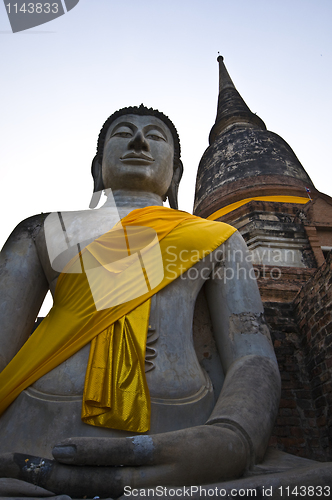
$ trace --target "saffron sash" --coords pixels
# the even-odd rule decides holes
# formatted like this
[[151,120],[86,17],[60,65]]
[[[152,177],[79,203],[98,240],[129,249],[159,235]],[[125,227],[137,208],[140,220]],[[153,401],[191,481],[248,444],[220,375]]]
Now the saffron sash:
[[[208,221],[184,212],[161,207],[148,207],[133,211],[121,221],[123,229],[138,226],[150,227],[156,232],[163,262],[163,277],[157,286],[144,292],[140,283],[128,281],[118,289],[133,288],[135,298],[104,308],[97,307],[92,291],[99,286],[103,304],[107,304],[107,293],[98,279],[93,283],[88,278],[90,269],[100,269],[111,277],[114,270],[110,264],[109,253],[113,253],[120,261],[124,256],[117,245],[117,226],[90,244],[70,262],[59,276],[54,297],[54,305],[47,316],[0,375],[0,415],[23,390],[64,361],[101,334],[100,339],[93,342],[92,350],[101,353],[100,347],[106,343],[108,352],[101,355],[104,374],[101,379],[103,383],[96,401],[93,387],[89,381],[90,374],[99,369],[90,356],[85,387],[83,410],[83,419],[88,423],[140,432],[148,431],[150,418],[150,406],[148,390],[144,372],[144,359],[149,305],[142,305],[155,294],[228,239],[237,230],[225,223]],[[138,331],[134,333],[129,315],[135,310],[139,318],[136,322],[139,326]],[[126,403],[115,404],[115,392],[121,393]],[[122,338],[122,359],[114,360],[114,354],[119,355],[119,338]],[[172,265],[167,261],[168,247],[172,247]],[[183,249],[192,257],[183,261],[181,257]],[[138,309],[141,304],[145,312]],[[102,411],[105,406],[107,415]],[[82,262],[85,268],[82,273]]]
[[248,203],[252,201],[263,201],[284,203],[305,204],[311,200],[309,198],[296,196],[278,195],[271,195],[269,196],[262,196],[247,198],[231,204],[220,209],[215,212],[206,218],[209,220],[215,220],[227,214]]

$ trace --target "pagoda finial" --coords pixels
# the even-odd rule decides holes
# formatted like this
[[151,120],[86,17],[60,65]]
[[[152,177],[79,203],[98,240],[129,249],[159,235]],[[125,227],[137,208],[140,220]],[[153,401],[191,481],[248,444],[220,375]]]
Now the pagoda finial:
[[210,144],[222,133],[229,129],[230,126],[243,125],[259,128],[266,131],[266,127],[263,121],[255,114],[251,112],[251,111],[235,87],[233,82],[225,66],[223,57],[219,53],[217,60],[219,64],[219,91],[217,115],[215,123],[211,130],[209,140]]
[[217,60],[219,64],[219,94],[224,88],[231,87],[235,88],[234,84],[224,64],[224,58],[218,53],[219,54]]

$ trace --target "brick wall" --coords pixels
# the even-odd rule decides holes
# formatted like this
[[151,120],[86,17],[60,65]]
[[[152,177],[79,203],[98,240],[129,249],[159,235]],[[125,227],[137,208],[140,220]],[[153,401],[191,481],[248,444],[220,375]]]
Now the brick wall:
[[332,460],[332,286],[332,254],[301,290],[292,303],[265,302],[265,315],[270,328],[281,375],[282,383],[282,391],[279,411],[270,444],[290,453],[301,456],[318,460]]
[[332,460],[332,251],[326,261],[302,289],[294,301],[294,310],[300,329],[304,360],[307,369],[309,382],[312,390],[313,408],[315,412],[315,431],[311,441],[311,447],[314,455],[317,459]]
[[311,390],[306,370],[302,362],[303,359],[300,336],[294,313],[294,307],[292,303],[265,303],[265,316],[269,325],[281,375],[282,386],[280,403],[278,415],[272,435],[270,444],[286,452],[311,459],[312,453],[307,438],[308,418],[313,415]]

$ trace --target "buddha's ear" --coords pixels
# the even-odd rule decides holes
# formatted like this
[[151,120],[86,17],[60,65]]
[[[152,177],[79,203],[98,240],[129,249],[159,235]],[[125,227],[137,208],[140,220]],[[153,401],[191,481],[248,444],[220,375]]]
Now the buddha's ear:
[[93,178],[94,182],[94,186],[93,193],[90,203],[89,208],[94,208],[98,205],[101,195],[101,194],[104,189],[104,185],[102,177],[102,166],[100,161],[100,157],[96,155],[93,160],[92,162],[91,171]]
[[183,165],[181,161],[182,160],[177,159],[175,165],[174,171],[171,183],[169,188],[166,194],[166,198],[167,196],[169,200],[170,207],[174,209],[178,209],[178,191],[179,185],[183,172]]

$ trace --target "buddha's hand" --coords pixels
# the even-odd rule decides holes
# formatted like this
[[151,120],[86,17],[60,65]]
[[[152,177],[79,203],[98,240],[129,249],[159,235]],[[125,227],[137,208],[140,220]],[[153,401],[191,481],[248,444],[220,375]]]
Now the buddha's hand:
[[[247,449],[241,438],[234,431],[217,425],[204,425],[167,433],[152,435],[142,435],[124,438],[75,438],[67,439],[53,449],[53,456],[59,463],[55,464],[53,480],[58,484],[62,483],[61,492],[76,496],[93,495],[118,497],[125,491],[125,487],[132,488],[141,488],[161,485],[186,486],[210,483],[240,476],[247,465]],[[47,487],[54,492],[50,483]]]

